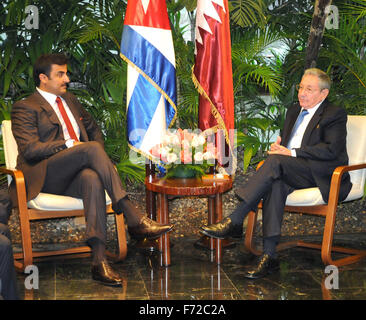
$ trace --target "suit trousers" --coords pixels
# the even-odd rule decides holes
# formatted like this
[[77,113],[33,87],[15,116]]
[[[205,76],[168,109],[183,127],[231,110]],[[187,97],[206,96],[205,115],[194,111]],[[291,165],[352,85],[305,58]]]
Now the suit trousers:
[[44,192],[70,196],[82,199],[85,211],[86,225],[86,233],[87,239],[97,238],[105,244],[106,238],[106,207],[105,190],[112,200],[112,204],[117,204],[126,194],[119,176],[116,170],[101,144],[94,141],[90,141],[64,150],[48,158],[47,163],[47,171],[45,181],[42,190]]
[[14,261],[13,254],[10,237],[10,232],[7,226],[1,223],[0,224],[0,299],[2,298],[6,300],[19,300],[15,269],[14,268]]
[[[287,196],[296,189],[301,189],[305,188],[316,187],[316,183],[314,177],[312,176],[308,161],[306,159],[280,155],[270,155],[264,163],[254,175],[250,177],[246,185],[236,192],[239,197],[244,200],[248,207],[255,211],[261,199],[263,199],[263,206],[262,210],[263,222],[263,237],[271,237],[280,235],[283,215]],[[243,212],[244,217],[248,212]]]

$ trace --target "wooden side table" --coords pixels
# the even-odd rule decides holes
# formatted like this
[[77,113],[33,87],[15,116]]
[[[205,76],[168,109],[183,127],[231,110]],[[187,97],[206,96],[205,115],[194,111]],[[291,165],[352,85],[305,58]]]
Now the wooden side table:
[[[208,197],[208,224],[219,222],[222,218],[222,194],[232,188],[232,177],[227,177],[223,179],[214,179],[212,175],[202,178],[204,179],[196,178],[184,179],[172,178],[164,179],[150,175],[145,178],[145,183],[146,189],[156,195],[157,200],[156,209],[156,220],[160,223],[169,223],[168,195],[181,196],[204,196]],[[171,262],[170,259],[170,249],[169,232],[159,238],[159,249],[162,253],[161,266],[169,266]],[[218,265],[222,262],[222,240],[210,238],[210,250],[215,249],[215,260]]]

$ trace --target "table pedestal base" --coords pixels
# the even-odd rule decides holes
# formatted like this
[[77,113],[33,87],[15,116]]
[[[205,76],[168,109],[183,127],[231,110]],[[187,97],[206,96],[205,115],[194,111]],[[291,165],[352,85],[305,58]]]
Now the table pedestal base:
[[[232,188],[232,181],[231,177],[220,180],[205,180],[196,178],[186,179],[160,179],[153,176],[147,176],[145,180],[145,185],[151,196],[152,201],[148,211],[156,212],[156,222],[163,224],[169,224],[169,218],[168,197],[175,196],[204,196],[208,198],[208,224],[216,223],[222,220],[222,194]],[[161,258],[160,265],[166,267],[170,265],[170,241],[169,232],[160,237],[158,241],[158,249],[161,253]],[[225,240],[217,239],[209,239],[209,248],[215,252],[215,262],[219,265],[222,261],[222,245]]]

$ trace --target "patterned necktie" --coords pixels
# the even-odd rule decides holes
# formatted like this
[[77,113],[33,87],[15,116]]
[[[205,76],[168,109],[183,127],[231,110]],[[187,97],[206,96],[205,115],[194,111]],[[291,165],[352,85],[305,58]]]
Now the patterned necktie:
[[72,125],[68,116],[66,112],[63,104],[59,96],[56,98],[56,102],[58,106],[60,112],[66,125],[70,138],[76,141],[79,141]]

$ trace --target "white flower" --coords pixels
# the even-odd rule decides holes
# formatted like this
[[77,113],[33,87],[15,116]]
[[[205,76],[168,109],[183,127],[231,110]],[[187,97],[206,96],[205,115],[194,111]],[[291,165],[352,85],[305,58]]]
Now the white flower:
[[192,147],[196,148],[199,144],[198,143],[198,137],[196,136],[194,136],[191,142]]
[[196,162],[202,162],[204,158],[203,157],[203,153],[201,152],[197,152],[196,154],[195,152],[194,159]]
[[168,147],[161,147],[159,151],[161,156],[165,157],[169,154],[170,150],[170,148]]
[[171,136],[168,134],[167,134],[163,136],[162,142],[165,146],[166,145],[170,144]]
[[175,145],[179,145],[180,143],[179,137],[176,135],[172,135],[170,141],[171,144]]
[[192,141],[192,147],[193,147],[197,148],[195,147],[201,146],[205,144],[206,140],[205,136],[200,134],[201,135],[194,135]]
[[202,144],[201,141],[198,135],[194,135],[192,139],[192,143],[191,141],[192,147],[194,147],[195,148],[205,143],[203,142]]
[[200,145],[204,145],[206,141],[206,139],[204,135],[200,134],[198,137],[198,140]]
[[177,155],[174,153],[169,153],[167,156],[167,160],[168,164],[173,163],[178,159]]
[[203,158],[204,160],[208,160],[215,159],[215,158],[214,154],[210,151],[208,151],[203,154]]

